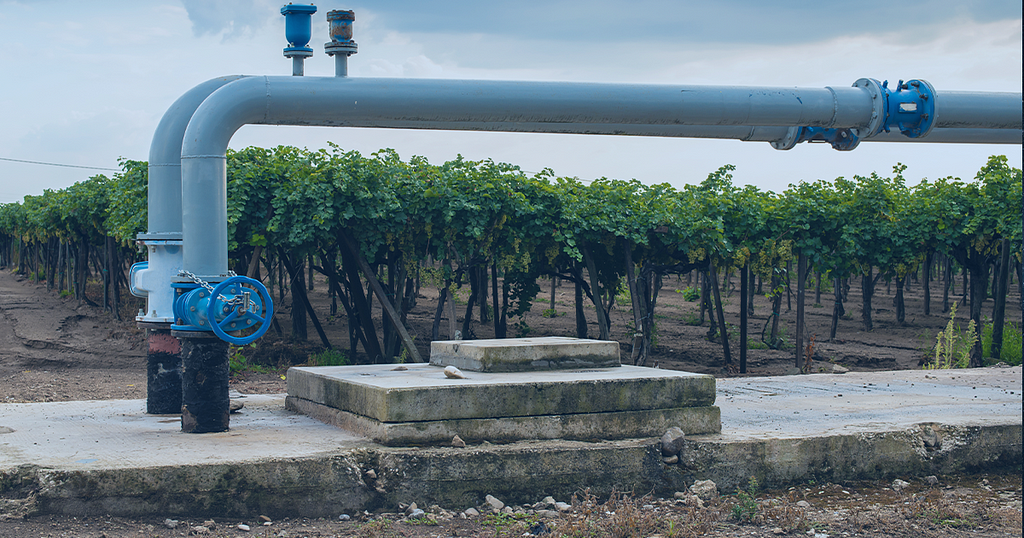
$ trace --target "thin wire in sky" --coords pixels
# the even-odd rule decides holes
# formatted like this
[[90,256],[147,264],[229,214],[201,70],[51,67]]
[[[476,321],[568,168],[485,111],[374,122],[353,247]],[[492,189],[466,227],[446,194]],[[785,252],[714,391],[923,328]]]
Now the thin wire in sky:
[[5,161],[24,163],[31,164],[52,166],[73,168],[113,171],[122,171],[119,169],[110,168],[87,166],[45,162],[25,160],[0,157],[0,160]]

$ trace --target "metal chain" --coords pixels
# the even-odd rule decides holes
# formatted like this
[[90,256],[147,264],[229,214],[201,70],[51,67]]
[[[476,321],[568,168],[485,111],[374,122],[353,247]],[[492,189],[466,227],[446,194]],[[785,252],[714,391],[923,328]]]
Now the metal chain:
[[[196,284],[204,288],[212,295],[214,291],[214,287],[190,271],[182,270],[178,272],[178,276],[190,279]],[[226,295],[220,294],[217,298],[228,306],[235,306],[245,304],[247,311],[250,305],[254,304],[254,301],[249,300],[247,305],[242,293],[229,299]],[[234,271],[228,270],[228,277],[238,276]]]

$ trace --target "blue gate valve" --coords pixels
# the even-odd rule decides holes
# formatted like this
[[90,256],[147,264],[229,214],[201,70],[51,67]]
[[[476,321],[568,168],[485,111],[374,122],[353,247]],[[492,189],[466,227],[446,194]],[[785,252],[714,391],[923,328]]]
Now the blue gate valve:
[[[212,332],[225,341],[238,346],[249,344],[264,335],[269,328],[273,313],[273,302],[268,290],[261,282],[244,276],[232,276],[219,284],[211,290],[205,287],[197,287],[180,295],[174,303],[175,316],[179,322],[171,327],[178,331]],[[257,330],[246,336],[233,336],[227,334],[253,328]]]

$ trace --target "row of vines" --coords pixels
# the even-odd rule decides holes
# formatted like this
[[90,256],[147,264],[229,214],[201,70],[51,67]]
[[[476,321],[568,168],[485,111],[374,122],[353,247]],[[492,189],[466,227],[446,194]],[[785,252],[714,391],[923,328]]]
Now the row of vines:
[[[556,278],[575,285],[577,336],[610,339],[609,313],[616,296],[628,291],[633,319],[627,330],[633,364],[644,364],[650,354],[653,318],[664,276],[698,272],[709,285],[701,286],[714,325],[726,332],[717,282],[738,270],[746,304],[756,283],[774,297],[773,309],[777,321],[783,287],[795,282],[798,298],[797,327],[802,326],[802,294],[812,274],[832,280],[835,296],[831,335],[842,317],[850,278],[860,278],[863,296],[862,323],[871,330],[871,297],[880,278],[896,284],[897,320],[905,319],[901,290],[910,275],[943,273],[943,306],[948,307],[952,273],[964,273],[970,314],[980,331],[984,299],[994,297],[993,328],[1002,328],[1009,273],[1021,279],[1022,175],[1002,157],[991,157],[972,182],[948,177],[908,187],[899,164],[891,177],[877,175],[793,184],[781,194],[733,184],[730,165],[711,173],[703,183],[681,187],[602,179],[587,184],[575,178],[556,177],[549,169],[530,176],[512,165],[459,158],[436,166],[417,156],[405,162],[389,149],[366,157],[334,147],[328,150],[246,148],[228,153],[228,235],[232,270],[263,280],[281,299],[292,297],[292,337],[306,339],[308,317],[324,346],[331,347],[306,291],[314,270],[325,277],[331,299],[330,316],[339,316],[339,303],[348,322],[349,350],[364,349],[364,362],[391,362],[404,353],[419,357],[405,324],[423,281],[439,289],[431,340],[473,334],[469,325],[476,308],[481,322],[493,323],[495,337],[506,337],[509,323],[530,308],[544,278]],[[146,228],[147,164],[123,159],[122,171],[0,206],[0,265],[10,266],[82,301],[103,305],[117,315],[128,266],[140,258],[133,239]],[[454,291],[468,285],[470,292],[462,327],[456,326]],[[104,295],[99,303],[84,294],[89,275],[100,275]],[[593,305],[599,334],[589,335],[584,309]],[[726,362],[732,362],[728,335],[721,339]],[[972,353],[972,365],[982,364],[980,342]],[[798,329],[796,350],[799,366],[802,334]],[[931,308],[926,275],[924,309]],[[383,319],[371,316],[376,301]],[[747,340],[740,337],[742,362]]]

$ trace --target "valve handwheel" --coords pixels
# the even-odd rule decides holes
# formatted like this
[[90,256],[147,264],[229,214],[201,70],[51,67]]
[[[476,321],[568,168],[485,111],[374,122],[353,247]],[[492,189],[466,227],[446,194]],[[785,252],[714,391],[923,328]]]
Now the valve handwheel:
[[[264,335],[269,328],[273,313],[273,302],[266,287],[259,281],[243,276],[233,276],[221,282],[214,289],[206,311],[211,329],[220,339],[235,345],[247,345]],[[231,298],[240,300],[256,291],[256,297],[249,297],[248,304],[229,304],[219,299],[226,290]],[[227,332],[232,332],[257,327],[256,332],[244,337],[229,336]]]

